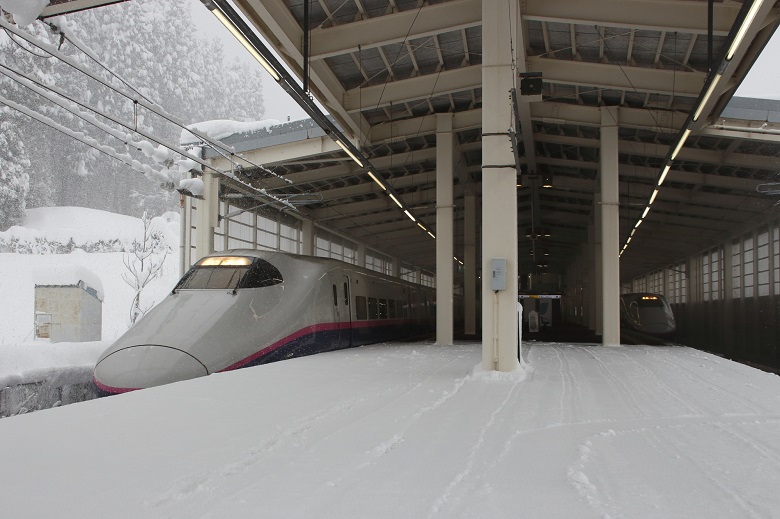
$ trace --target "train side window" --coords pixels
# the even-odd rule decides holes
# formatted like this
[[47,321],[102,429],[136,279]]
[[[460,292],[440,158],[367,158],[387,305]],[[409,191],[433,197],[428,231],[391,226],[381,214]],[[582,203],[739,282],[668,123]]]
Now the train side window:
[[277,268],[267,261],[260,259],[255,259],[249,269],[241,280],[239,288],[261,288],[283,283],[283,279],[282,275]]
[[395,300],[388,300],[388,317],[391,319],[395,319],[397,316],[397,301]]
[[368,313],[369,319],[378,319],[378,302],[377,298],[368,297]]
[[379,315],[379,319],[387,319],[388,317],[388,301],[385,299],[379,299],[378,304]]
[[347,282],[344,282],[343,286],[344,290],[344,302],[345,306],[349,306],[349,286]]
[[362,296],[355,296],[355,302],[356,318],[359,320],[367,320],[367,308],[366,297]]
[[337,288],[336,284],[333,284],[332,286],[333,294],[333,298],[334,306],[338,306],[338,301]]

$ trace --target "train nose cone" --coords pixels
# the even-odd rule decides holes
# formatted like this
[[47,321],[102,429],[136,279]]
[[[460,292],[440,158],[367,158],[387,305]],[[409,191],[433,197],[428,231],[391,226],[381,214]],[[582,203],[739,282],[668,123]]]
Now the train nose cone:
[[94,371],[94,378],[97,385],[103,390],[110,393],[119,393],[166,384],[208,375],[208,371],[203,364],[194,357],[178,349],[157,345],[140,345],[122,349],[110,354],[98,362]]

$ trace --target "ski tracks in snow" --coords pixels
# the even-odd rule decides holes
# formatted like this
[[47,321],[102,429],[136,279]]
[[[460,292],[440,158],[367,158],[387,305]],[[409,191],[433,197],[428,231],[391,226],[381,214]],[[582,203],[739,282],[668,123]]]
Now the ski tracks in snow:
[[169,503],[175,503],[191,499],[196,494],[207,492],[224,484],[225,479],[241,475],[255,465],[262,462],[277,450],[289,444],[298,444],[305,441],[309,431],[318,423],[333,415],[347,412],[367,399],[363,397],[357,397],[348,400],[340,405],[311,413],[296,420],[289,426],[280,430],[275,434],[266,435],[257,447],[242,455],[239,460],[201,473],[183,478],[174,483],[171,488],[157,498],[146,503],[147,507],[159,507]]
[[521,385],[516,383],[507,394],[503,401],[495,408],[491,414],[489,419],[481,429],[477,440],[470,449],[465,462],[463,470],[456,475],[447,486],[439,497],[434,502],[428,515],[429,518],[437,515],[448,502],[459,485],[471,475],[478,454],[484,443],[488,433],[495,423],[497,418],[503,411],[507,405],[516,395],[517,389]]

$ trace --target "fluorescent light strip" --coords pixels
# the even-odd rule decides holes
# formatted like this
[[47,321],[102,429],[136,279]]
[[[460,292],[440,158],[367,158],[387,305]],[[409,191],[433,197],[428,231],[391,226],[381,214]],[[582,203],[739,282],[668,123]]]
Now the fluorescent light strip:
[[719,81],[722,76],[717,73],[710,85],[696,111],[693,118],[693,121],[697,121],[700,115]]
[[731,60],[740,44],[757,13],[763,3],[763,0],[753,0],[753,3],[730,47],[725,60]]
[[253,56],[277,82],[281,79],[279,74],[274,69],[259,53],[254,47],[246,38],[235,26],[231,21],[227,19],[223,13],[218,9],[214,9],[212,12],[218,19]]
[[360,167],[364,166],[362,161],[357,158],[346,146],[346,145],[339,140],[336,140],[336,143],[355,161]]
[[428,230],[428,234],[434,239],[436,239],[435,235],[429,231]]
[[632,238],[633,237],[629,237],[626,242],[625,246],[626,246],[631,242]]
[[408,210],[404,210],[404,213],[414,222],[416,222],[416,220]]
[[639,227],[643,221],[643,219],[639,219],[635,225],[634,227],[635,229]]
[[649,212],[650,208],[649,204],[645,209],[642,215],[641,219],[644,219],[647,215]]
[[658,194],[659,190],[657,189],[655,189],[652,195],[648,204],[648,205],[652,205],[656,198]]
[[389,193],[389,196],[398,206],[399,207],[403,209],[403,207],[400,201],[391,193]]
[[384,190],[387,190],[386,186],[379,180],[377,176],[374,175],[372,171],[368,170],[367,172],[370,177]]
[[636,230],[636,228],[635,228],[633,229],[632,230],[630,236],[633,236],[635,234]]
[[663,183],[667,175],[670,170],[671,166],[667,164],[664,168],[662,172],[661,176],[658,181],[658,186],[660,187]]
[[677,145],[674,150],[671,156],[671,160],[675,160],[676,157],[679,152],[682,148],[684,144],[691,132],[691,129],[686,129]]
[[418,222],[417,224],[422,230],[427,232],[427,230],[425,226]]

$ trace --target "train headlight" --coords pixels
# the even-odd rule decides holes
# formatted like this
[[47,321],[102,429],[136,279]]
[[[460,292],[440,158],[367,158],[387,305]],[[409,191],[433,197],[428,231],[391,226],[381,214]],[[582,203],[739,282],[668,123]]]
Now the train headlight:
[[230,256],[218,256],[214,257],[210,257],[204,258],[197,263],[198,266],[247,266],[251,264],[252,260],[246,257]]

